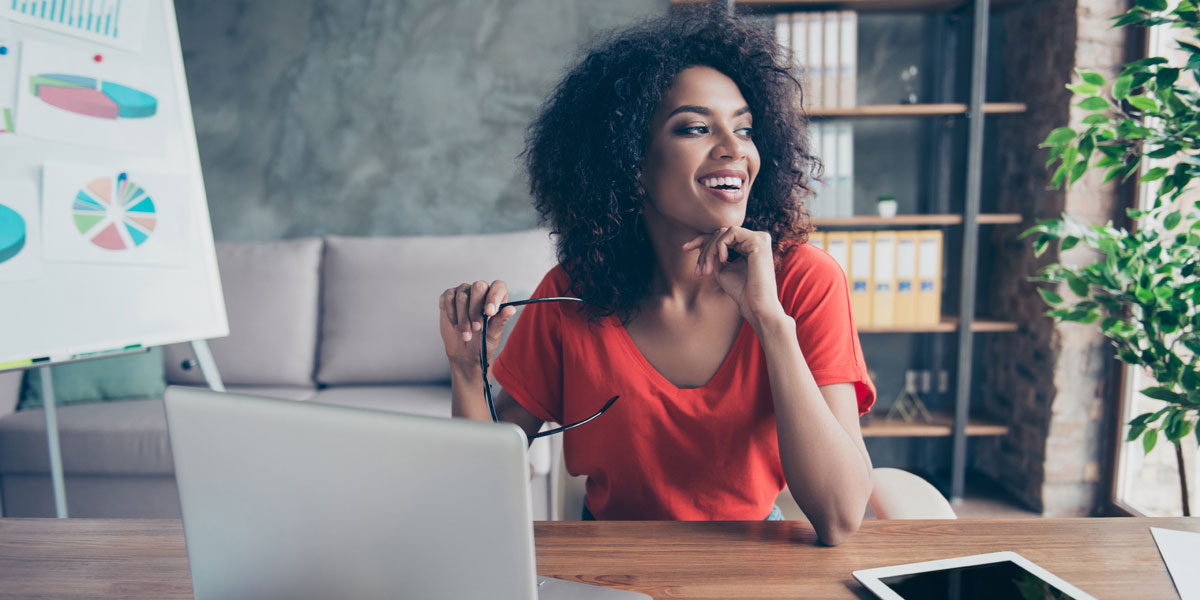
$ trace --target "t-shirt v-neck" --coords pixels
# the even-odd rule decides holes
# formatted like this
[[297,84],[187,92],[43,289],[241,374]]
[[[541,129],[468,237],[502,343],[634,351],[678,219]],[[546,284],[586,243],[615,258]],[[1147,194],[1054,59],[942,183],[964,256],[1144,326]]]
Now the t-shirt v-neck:
[[703,390],[711,385],[719,386],[730,368],[730,363],[734,361],[747,337],[754,338],[748,322],[743,318],[733,341],[717,369],[704,384],[694,387],[682,387],[672,382],[657,369],[645,356],[625,327],[621,325],[618,316],[609,316],[609,324],[618,331],[618,335],[630,354],[631,359],[639,364],[649,377],[656,380],[665,390],[675,392],[686,392],[696,390]]

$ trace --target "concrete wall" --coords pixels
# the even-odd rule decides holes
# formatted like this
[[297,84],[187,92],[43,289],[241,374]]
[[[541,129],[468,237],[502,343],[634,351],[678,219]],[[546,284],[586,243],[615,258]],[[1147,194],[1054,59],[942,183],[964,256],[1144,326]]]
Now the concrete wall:
[[508,231],[530,227],[537,221],[517,161],[527,124],[582,44],[597,32],[667,11],[668,0],[177,0],[176,9],[215,237],[219,240],[269,240],[321,234],[374,235]]

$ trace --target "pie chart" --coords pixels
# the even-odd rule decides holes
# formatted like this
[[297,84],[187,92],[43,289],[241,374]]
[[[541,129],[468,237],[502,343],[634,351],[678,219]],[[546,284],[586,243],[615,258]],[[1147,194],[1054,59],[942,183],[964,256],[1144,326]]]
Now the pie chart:
[[77,192],[73,205],[73,217],[77,230],[91,243],[106,250],[121,251],[139,246],[148,240],[156,225],[156,214],[155,205],[144,189],[129,180],[126,173],[120,173],[116,179],[105,177],[94,179]]
[[0,264],[2,264],[20,253],[25,244],[26,236],[26,227],[24,219],[14,210],[0,203]]
[[83,76],[64,74],[42,74],[30,77],[30,92],[46,103],[67,111],[91,117],[109,119],[127,119],[146,118],[155,115],[157,110],[157,100],[153,95],[119,84]]

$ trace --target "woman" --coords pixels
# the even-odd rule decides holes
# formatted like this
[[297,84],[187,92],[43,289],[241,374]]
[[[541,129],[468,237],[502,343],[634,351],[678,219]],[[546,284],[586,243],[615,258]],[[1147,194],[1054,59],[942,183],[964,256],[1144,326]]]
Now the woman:
[[[805,244],[809,227],[801,199],[809,194],[807,175],[817,163],[806,149],[797,82],[783,63],[784,51],[766,34],[717,9],[700,8],[655,20],[623,32],[594,48],[562,81],[530,129],[525,157],[536,208],[557,235],[559,265],[547,274],[532,297],[578,296],[591,305],[556,303],[527,307],[494,365],[497,415],[533,434],[544,422],[573,423],[593,414],[614,394],[621,398],[601,417],[563,435],[567,471],[588,476],[584,519],[781,519],[772,503],[786,483],[823,542],[834,546],[858,529],[871,491],[872,466],[857,422],[875,398],[851,315],[845,276],[828,254]],[[448,289],[440,297],[441,331],[452,370],[454,416],[489,420],[479,362],[481,321],[489,317],[489,354],[514,308],[496,309],[508,298],[506,283],[477,281]]]

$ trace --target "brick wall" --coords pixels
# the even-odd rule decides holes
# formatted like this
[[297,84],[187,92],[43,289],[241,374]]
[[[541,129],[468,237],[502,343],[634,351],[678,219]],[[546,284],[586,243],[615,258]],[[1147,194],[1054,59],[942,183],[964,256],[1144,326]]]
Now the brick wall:
[[[1044,167],[1046,151],[1036,147],[1052,129],[1069,123],[1076,126],[1086,113],[1071,105],[1071,94],[1062,86],[1074,78],[1073,68],[1095,70],[1109,78],[1124,60],[1125,29],[1111,30],[1109,17],[1125,10],[1125,0],[1035,0],[1003,12],[1010,38],[1005,50],[1005,85],[1012,99],[1026,102],[1029,108],[1018,126],[999,128],[997,162],[990,167],[998,169],[998,211],[1023,213],[1027,225],[995,228],[992,247],[997,249],[986,272],[990,291],[987,314],[1023,323],[1019,333],[990,336],[979,355],[980,396],[975,403],[988,415],[1011,426],[1008,436],[979,440],[973,464],[1031,507],[1048,516],[1078,516],[1094,514],[1100,503],[1100,458],[1102,453],[1103,399],[1107,397],[1112,351],[1096,326],[1054,323],[1042,314],[1047,309],[1027,277],[1049,262],[1091,262],[1095,258],[1080,246],[1060,255],[1054,249],[1035,259],[1029,240],[1015,240],[1022,229],[1037,219],[1055,218],[1065,211],[1086,222],[1103,223],[1121,212],[1116,187],[1099,183],[1102,174],[1088,174],[1067,191],[1047,189],[1051,172]],[[1064,285],[1059,294],[1071,297]]]

